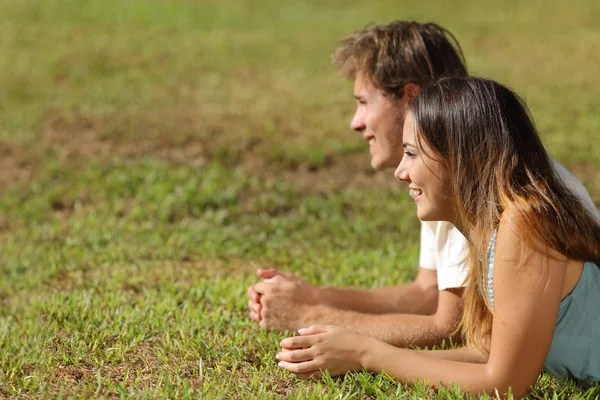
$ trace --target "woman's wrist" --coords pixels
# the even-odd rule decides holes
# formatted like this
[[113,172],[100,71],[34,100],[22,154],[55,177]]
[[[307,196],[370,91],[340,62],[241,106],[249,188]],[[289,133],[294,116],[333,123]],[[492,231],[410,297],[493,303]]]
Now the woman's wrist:
[[386,344],[370,337],[365,337],[358,341],[357,353],[357,358],[362,368],[366,369],[372,372],[377,372],[377,366],[372,364],[374,364],[372,360],[376,359],[376,354],[380,346]]

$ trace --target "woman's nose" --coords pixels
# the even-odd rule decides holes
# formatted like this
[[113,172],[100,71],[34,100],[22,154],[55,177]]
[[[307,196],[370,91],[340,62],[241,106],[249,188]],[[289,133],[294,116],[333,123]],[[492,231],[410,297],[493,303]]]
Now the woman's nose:
[[409,183],[410,181],[408,171],[404,164],[405,157],[403,157],[400,163],[396,169],[394,173],[394,176],[397,180],[402,181]]

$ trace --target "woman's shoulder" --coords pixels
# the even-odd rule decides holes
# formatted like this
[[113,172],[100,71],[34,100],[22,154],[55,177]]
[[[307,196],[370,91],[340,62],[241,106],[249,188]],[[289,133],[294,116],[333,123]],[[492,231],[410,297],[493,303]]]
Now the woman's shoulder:
[[503,211],[497,229],[497,236],[495,239],[495,244],[496,252],[512,260],[517,259],[523,260],[532,257],[540,257],[549,258],[563,263],[567,261],[567,257],[560,252],[549,247],[540,234],[535,226],[531,225],[527,215],[522,212],[516,207],[512,207]]

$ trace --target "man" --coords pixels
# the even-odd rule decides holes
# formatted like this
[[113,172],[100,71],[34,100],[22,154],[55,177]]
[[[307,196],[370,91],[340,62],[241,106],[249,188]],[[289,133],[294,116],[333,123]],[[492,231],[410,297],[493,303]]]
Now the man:
[[[398,347],[439,345],[450,337],[460,343],[460,337],[453,337],[462,315],[462,286],[466,274],[467,242],[460,232],[448,222],[423,222],[421,226],[420,268],[415,281],[407,284],[370,290],[327,287],[316,287],[292,274],[275,270],[257,270],[257,275],[265,280],[248,288],[250,316],[264,329],[295,330],[319,323],[337,325],[390,343]],[[396,168],[403,156],[402,133],[406,103],[419,92],[420,86],[431,80],[442,76],[467,74],[461,49],[453,35],[438,25],[401,21],[360,31],[342,41],[333,54],[333,59],[346,77],[354,80],[354,94],[357,104],[356,112],[351,122],[351,128],[368,141],[372,168],[379,170]],[[557,173],[597,212],[585,187],[556,162]]]

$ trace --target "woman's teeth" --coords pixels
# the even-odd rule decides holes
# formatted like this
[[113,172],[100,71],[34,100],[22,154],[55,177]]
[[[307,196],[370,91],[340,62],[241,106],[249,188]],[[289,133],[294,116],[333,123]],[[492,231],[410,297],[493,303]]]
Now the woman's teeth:
[[410,195],[413,199],[417,197],[422,194],[422,190],[410,189],[409,192]]

